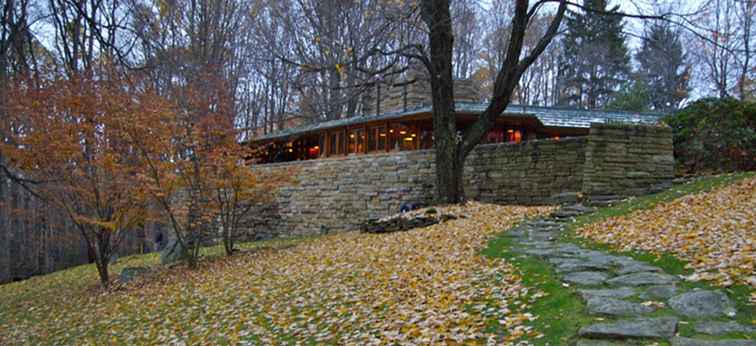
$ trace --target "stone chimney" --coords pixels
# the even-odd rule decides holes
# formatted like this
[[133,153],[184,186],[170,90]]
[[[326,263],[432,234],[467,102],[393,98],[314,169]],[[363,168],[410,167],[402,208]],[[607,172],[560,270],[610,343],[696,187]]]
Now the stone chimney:
[[[363,114],[370,115],[408,111],[425,106],[430,106],[432,102],[430,82],[424,67],[419,65],[415,65],[407,71],[405,78],[390,82],[377,82],[363,94]],[[468,79],[464,80],[454,80],[455,101],[464,101],[473,102],[480,101],[479,92],[473,80]]]

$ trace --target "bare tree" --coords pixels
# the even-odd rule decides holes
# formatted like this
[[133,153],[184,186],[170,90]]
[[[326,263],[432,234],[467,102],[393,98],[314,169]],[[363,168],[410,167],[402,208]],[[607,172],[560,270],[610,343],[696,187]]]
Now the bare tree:
[[691,40],[695,45],[696,49],[692,50],[693,55],[697,60],[699,65],[704,67],[704,73],[697,75],[704,83],[712,87],[719,97],[726,97],[734,94],[743,99],[748,98],[747,84],[754,79],[753,52],[753,19],[756,15],[756,5],[753,1],[745,0],[711,0],[703,4],[695,21],[687,23]]

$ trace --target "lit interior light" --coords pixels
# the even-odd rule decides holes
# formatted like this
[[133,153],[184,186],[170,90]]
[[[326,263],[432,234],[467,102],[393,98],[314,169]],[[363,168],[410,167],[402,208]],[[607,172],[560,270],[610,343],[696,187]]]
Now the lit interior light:
[[382,137],[386,137],[386,133],[380,133],[381,138]]
[[417,136],[414,132],[411,136],[413,137],[413,138]]
[[292,153],[293,151],[293,149],[288,149],[288,152]]
[[411,137],[405,137],[404,140],[407,141],[413,141],[413,138]]
[[510,129],[506,132],[511,133],[515,132],[514,131],[513,129]]
[[406,131],[400,131],[400,134],[403,135],[407,133]]
[[350,134],[350,138],[354,138],[355,137],[354,134]]
[[393,129],[388,132],[393,133],[394,133],[394,130]]

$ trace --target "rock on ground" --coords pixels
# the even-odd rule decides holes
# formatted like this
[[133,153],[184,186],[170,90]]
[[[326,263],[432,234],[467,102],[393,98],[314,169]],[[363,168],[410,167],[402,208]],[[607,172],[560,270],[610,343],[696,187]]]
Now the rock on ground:
[[563,277],[563,281],[574,284],[590,286],[591,285],[599,285],[603,283],[607,279],[608,275],[605,273],[599,272],[588,271],[584,272],[575,272],[567,274]]
[[673,317],[664,317],[660,318],[640,318],[628,320],[621,320],[616,322],[595,324],[584,327],[579,330],[579,336],[591,338],[598,338],[621,339],[644,338],[667,339],[673,336],[677,329],[678,320]]
[[656,285],[661,285],[670,284],[679,280],[675,277],[669,274],[646,272],[639,272],[616,277],[607,281],[608,284],[615,286],[633,286]]
[[606,297],[590,297],[587,302],[587,309],[590,314],[596,314],[618,316],[632,316],[646,314],[655,311],[655,308],[637,303]]
[[657,286],[652,286],[646,289],[646,290],[640,297],[643,299],[667,299],[675,295],[678,290],[676,286],[672,285],[659,285]]
[[706,321],[697,323],[694,330],[698,333],[713,335],[721,335],[731,333],[756,333],[756,328],[751,326],[743,325],[733,321],[733,322]]
[[756,346],[756,341],[748,340],[705,340],[695,339],[680,337],[676,337],[671,340],[671,346]]
[[150,269],[145,267],[126,267],[122,269],[122,270],[119,276],[119,281],[124,284],[129,282],[133,280],[137,277],[142,275],[150,271]]
[[733,302],[722,291],[694,290],[670,298],[669,302],[669,306],[676,311],[686,316],[695,318],[727,316],[733,315],[736,313]]
[[635,292],[632,288],[626,287],[620,287],[622,288],[610,289],[583,289],[579,291],[583,298],[587,300],[591,297],[608,297],[620,299],[629,297],[635,294]]

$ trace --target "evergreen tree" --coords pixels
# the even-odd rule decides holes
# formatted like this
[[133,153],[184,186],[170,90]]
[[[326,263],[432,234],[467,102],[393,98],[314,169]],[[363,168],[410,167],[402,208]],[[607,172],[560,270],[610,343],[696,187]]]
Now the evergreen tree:
[[630,83],[626,84],[625,88],[615,95],[615,97],[604,107],[609,110],[643,112],[649,110],[649,106],[651,102],[651,95],[649,94],[648,87],[643,80],[635,80]]
[[686,57],[679,39],[679,34],[670,28],[668,24],[654,23],[645,31],[643,43],[635,57],[639,64],[637,78],[646,85],[649,97],[649,107],[655,110],[673,110],[678,108],[683,100],[688,96],[689,89],[688,84],[690,72],[690,68],[686,63]]
[[608,104],[628,80],[630,72],[629,57],[622,31],[623,27],[621,16],[610,15],[606,13],[617,11],[618,6],[608,10],[606,0],[586,0],[584,5],[588,10],[579,12],[572,12],[568,14],[566,24],[566,32],[562,45],[562,55],[560,75],[561,93],[560,104],[588,108],[602,108]]

